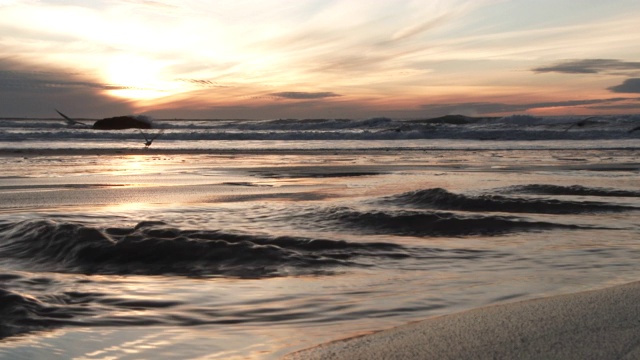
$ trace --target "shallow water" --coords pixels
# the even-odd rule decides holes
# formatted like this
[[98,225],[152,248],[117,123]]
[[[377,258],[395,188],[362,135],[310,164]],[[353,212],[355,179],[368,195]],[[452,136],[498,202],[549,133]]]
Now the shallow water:
[[640,152],[635,146],[613,150],[606,145],[577,149],[560,142],[539,150],[493,148],[464,151],[445,149],[400,149],[344,151],[344,143],[324,142],[321,152],[246,151],[242,153],[124,155],[17,155],[0,157],[0,312],[4,320],[0,330],[0,357],[15,358],[207,358],[214,359],[257,358],[270,359],[315,344],[442,314],[498,303],[602,287],[639,279],[640,229],[637,219],[640,208]]

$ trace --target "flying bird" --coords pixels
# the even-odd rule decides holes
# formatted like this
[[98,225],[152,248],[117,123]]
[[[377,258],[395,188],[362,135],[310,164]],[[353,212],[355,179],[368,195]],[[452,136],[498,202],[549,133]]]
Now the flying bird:
[[638,127],[635,127],[629,130],[628,133],[631,133],[635,131],[640,130],[640,126],[636,126]]
[[86,127],[88,127],[90,126],[86,124],[76,120],[74,120],[70,118],[56,109],[55,110],[56,112],[63,117],[66,121],[68,126],[73,126],[78,125]]
[[582,127],[590,123],[590,121],[588,120],[595,118],[595,116],[591,117],[589,117],[581,120],[572,124],[567,128],[563,131],[566,132],[575,126],[579,127]]
[[164,129],[161,130],[152,137],[150,138],[141,130],[143,129],[139,129],[139,130],[144,137],[145,139],[145,148],[147,148],[152,144],[154,140],[162,134],[164,133]]

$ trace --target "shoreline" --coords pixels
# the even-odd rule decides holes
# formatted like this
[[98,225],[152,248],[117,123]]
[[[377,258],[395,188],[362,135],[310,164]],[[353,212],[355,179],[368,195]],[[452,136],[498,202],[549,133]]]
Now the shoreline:
[[392,154],[396,152],[450,151],[467,151],[470,149],[434,149],[412,148],[370,148],[366,149],[358,148],[317,149],[283,148],[256,148],[258,149],[244,148],[193,149],[139,148],[105,149],[96,148],[90,149],[0,149],[0,157],[41,156],[102,156],[147,155],[231,155],[239,154],[244,155],[318,155],[335,154],[339,155],[368,154]]
[[601,289],[488,306],[422,320],[386,330],[334,341],[285,355],[285,360],[313,359],[546,359],[640,359],[640,281]]
[[381,148],[335,148],[331,149],[321,148],[317,149],[313,148],[225,148],[203,149],[134,148],[70,148],[66,149],[54,148],[43,149],[30,148],[24,149],[8,148],[0,149],[0,157],[49,156],[95,156],[156,155],[325,155],[330,154],[339,155],[378,154],[413,153],[462,153],[470,151],[478,152],[513,151],[538,151],[542,152],[557,151],[586,151],[590,150],[607,151],[635,152],[640,151],[640,147],[584,148],[500,148],[492,148],[470,147],[465,148],[391,147],[383,147]]

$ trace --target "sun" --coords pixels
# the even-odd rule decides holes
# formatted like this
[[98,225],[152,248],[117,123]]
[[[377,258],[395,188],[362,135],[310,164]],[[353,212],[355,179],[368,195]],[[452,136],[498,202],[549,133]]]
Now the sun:
[[158,61],[154,61],[140,56],[126,55],[128,56],[119,56],[110,60],[106,66],[105,76],[108,86],[107,90],[110,95],[133,100],[149,100],[171,95],[182,91],[178,82],[166,80],[163,71],[166,65]]

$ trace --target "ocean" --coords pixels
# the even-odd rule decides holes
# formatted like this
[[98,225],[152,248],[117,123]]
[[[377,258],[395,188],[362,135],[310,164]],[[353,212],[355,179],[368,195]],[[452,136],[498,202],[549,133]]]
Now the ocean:
[[[633,281],[640,277],[640,136],[638,115],[552,117],[517,115],[499,118],[451,116],[433,119],[388,119],[154,120],[154,129],[105,131],[67,125],[62,119],[0,119],[0,358],[15,359],[277,359],[289,353],[325,342],[384,329],[414,321],[488,305],[593,289]],[[145,138],[161,133],[153,143],[145,149]]]

